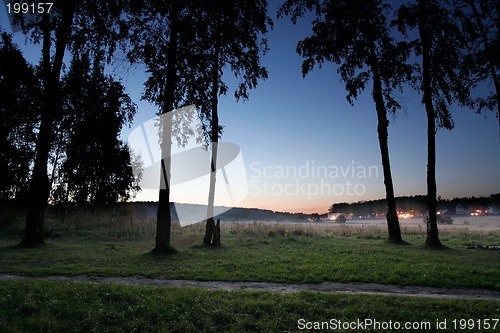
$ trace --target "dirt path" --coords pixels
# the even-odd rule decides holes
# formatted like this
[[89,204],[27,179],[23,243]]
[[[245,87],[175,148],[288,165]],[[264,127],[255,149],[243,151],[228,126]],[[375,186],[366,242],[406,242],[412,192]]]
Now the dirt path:
[[317,284],[296,284],[261,282],[235,282],[213,281],[180,280],[172,279],[150,278],[137,276],[125,277],[72,276],[56,276],[34,277],[20,275],[6,274],[0,274],[0,281],[17,280],[22,280],[26,281],[33,280],[67,281],[122,284],[140,286],[144,285],[167,286],[181,287],[185,286],[209,289],[218,289],[231,291],[240,290],[258,290],[282,293],[305,291],[327,292],[332,293],[385,295],[435,298],[446,299],[491,300],[500,301],[500,292],[496,291],[481,289],[452,289],[411,286],[386,285],[371,283],[347,283],[325,282]]

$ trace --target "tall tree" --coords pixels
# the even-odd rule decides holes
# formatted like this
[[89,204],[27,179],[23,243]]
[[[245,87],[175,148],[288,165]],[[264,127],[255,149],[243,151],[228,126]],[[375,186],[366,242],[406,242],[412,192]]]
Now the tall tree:
[[400,243],[402,239],[397,213],[390,163],[388,143],[388,113],[395,114],[401,106],[393,95],[394,91],[401,89],[403,83],[410,77],[411,67],[406,62],[409,55],[409,49],[406,42],[398,42],[392,37],[388,18],[392,6],[380,0],[327,0],[323,1],[295,0],[288,0],[280,8],[278,15],[290,15],[293,23],[305,14],[306,10],[313,11],[316,15],[312,23],[313,34],[297,43],[297,53],[305,58],[301,68],[304,77],[318,64],[330,61],[339,65],[338,71],[344,81],[348,92],[347,99],[351,104],[365,88],[368,81],[372,81],[372,94],[378,121],[377,129],[382,161],[385,189],[386,187],[388,237],[391,242]]
[[450,107],[453,103],[467,100],[469,96],[469,87],[467,78],[460,76],[460,68],[463,61],[463,50],[464,42],[462,33],[453,14],[452,9],[445,0],[417,0],[398,9],[398,17],[396,23],[401,31],[406,34],[408,29],[414,29],[418,35],[418,39],[413,43],[415,54],[421,58],[421,65],[416,67],[414,85],[416,89],[422,93],[422,101],[427,115],[427,202],[428,208],[426,245],[430,247],[438,247],[443,246],[439,240],[436,211],[437,206],[436,163],[436,128],[441,127],[453,129]]
[[127,147],[119,138],[120,132],[124,125],[131,122],[136,111],[136,106],[125,92],[125,88],[111,77],[104,74],[104,65],[99,56],[91,61],[87,53],[83,53],[73,58],[69,72],[62,78],[63,90],[65,97],[62,102],[63,118],[56,129],[64,139],[62,146],[58,146],[56,156],[62,156],[62,162],[58,171],[57,185],[53,193],[58,201],[64,202],[69,200],[92,207],[116,203],[117,201],[128,199],[137,189],[131,166],[131,157]]
[[[156,104],[160,108],[159,115],[167,115],[186,101],[183,87],[190,76],[186,67],[186,59],[191,56],[191,47],[195,47],[192,34],[192,27],[194,19],[192,15],[193,2],[186,0],[174,0],[167,2],[154,1],[146,4],[138,3],[130,8],[128,23],[130,38],[127,55],[132,63],[139,62],[143,63],[149,76],[145,84],[145,91],[144,98]],[[172,219],[170,201],[171,157],[173,128],[171,121],[163,121],[161,125],[161,168],[159,196],[157,215],[155,245],[153,251],[159,253],[168,253],[173,250],[170,244]],[[167,116],[161,119],[169,119]]]
[[218,148],[219,138],[222,132],[222,128],[219,123],[218,101],[220,95],[225,95],[229,89],[228,85],[222,79],[226,70],[231,71],[239,81],[234,95],[237,100],[249,98],[249,90],[256,87],[260,79],[266,79],[268,74],[267,69],[261,65],[261,56],[268,51],[267,41],[264,37],[272,23],[267,14],[267,0],[244,1],[214,0],[210,1],[201,1],[197,8],[195,24],[195,31],[198,47],[193,49],[189,64],[196,79],[189,81],[187,86],[188,98],[199,106],[211,146],[211,169],[207,213],[206,227],[203,244],[220,246],[220,225],[214,222],[214,210]]
[[27,193],[27,183],[29,179],[31,167],[34,157],[33,145],[35,141],[35,131],[39,121],[38,108],[40,98],[39,83],[34,68],[28,64],[18,47],[13,42],[11,36],[0,30],[0,154],[0,200],[6,199],[20,201],[25,201]]
[[[219,94],[225,94],[228,89],[221,79],[224,67],[229,64],[235,74],[239,75],[243,68],[247,68],[248,76],[243,76],[238,87],[237,96],[247,98],[247,90],[254,87],[259,77],[263,76],[261,67],[255,64],[255,59],[259,59],[258,41],[250,40],[259,33],[257,27],[251,25],[262,12],[252,13],[249,8],[259,8],[263,6],[265,20],[265,2],[259,1],[255,3],[238,2],[240,8],[231,2],[183,0],[177,0],[166,3],[155,3],[137,8],[130,20],[132,40],[130,47],[129,57],[132,62],[138,61],[144,63],[150,76],[147,80],[144,97],[160,106],[160,114],[165,114],[184,104],[195,104],[199,106],[211,141],[218,142],[219,130],[217,106]],[[167,121],[162,126],[161,151],[162,149],[161,172],[162,183],[158,206],[155,251],[164,253],[171,251],[170,242],[171,219],[170,204],[170,160],[173,130],[171,123]],[[236,26],[235,22],[229,22],[229,14],[249,29],[246,36],[235,35],[231,30]],[[184,130],[175,128],[175,137],[181,146],[186,137],[178,134]],[[214,197],[215,181],[213,172],[211,182],[210,198]],[[212,158],[216,162],[217,149],[212,149]],[[212,166],[212,170],[216,170],[215,162]],[[248,69],[251,65],[257,67]],[[211,207],[213,211],[213,198]]]
[[29,189],[29,201],[24,236],[19,245],[26,247],[32,247],[44,244],[43,235],[44,216],[50,192],[50,185],[47,166],[53,138],[54,123],[60,112],[61,106],[61,96],[60,81],[64,58],[68,47],[76,51],[82,48],[106,50],[111,54],[117,41],[118,32],[116,23],[119,19],[125,4],[119,0],[102,1],[90,0],[80,1],[72,0],[54,1],[50,13],[47,6],[39,21],[24,23],[23,32],[30,35],[33,43],[41,43],[42,54],[41,67],[43,90],[40,124],[36,145],[36,154]]

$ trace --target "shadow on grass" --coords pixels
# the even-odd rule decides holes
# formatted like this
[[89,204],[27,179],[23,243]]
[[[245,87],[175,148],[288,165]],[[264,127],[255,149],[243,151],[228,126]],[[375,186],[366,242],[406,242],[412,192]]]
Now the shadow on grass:
[[168,246],[165,248],[160,249],[154,248],[148,252],[150,254],[157,257],[163,257],[168,256],[179,253],[179,251],[173,247],[172,246]]
[[24,252],[32,250],[37,250],[44,249],[50,246],[50,243],[38,244],[40,245],[34,246],[24,246],[17,242],[17,243],[13,245],[9,245],[0,247],[0,252],[6,252],[13,251],[20,252]]
[[412,244],[404,240],[403,240],[399,242],[392,241],[388,239],[386,239],[385,242],[387,244],[397,246],[407,246],[412,245]]
[[433,245],[423,244],[422,247],[424,249],[426,249],[434,251],[455,251],[455,250],[449,247],[442,244],[440,245]]

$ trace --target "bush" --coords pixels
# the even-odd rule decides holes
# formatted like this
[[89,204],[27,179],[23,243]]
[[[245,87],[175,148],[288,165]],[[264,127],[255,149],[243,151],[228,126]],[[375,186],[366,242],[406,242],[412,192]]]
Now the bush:
[[453,224],[453,219],[449,216],[444,216],[438,215],[437,218],[437,222],[440,224]]
[[336,220],[336,222],[342,223],[346,223],[346,217],[343,215],[339,215]]

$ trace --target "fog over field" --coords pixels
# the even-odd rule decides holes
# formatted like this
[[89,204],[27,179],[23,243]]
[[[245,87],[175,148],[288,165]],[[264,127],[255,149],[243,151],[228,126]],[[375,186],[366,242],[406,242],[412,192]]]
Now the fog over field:
[[[500,229],[500,216],[496,215],[490,216],[452,216],[453,224],[449,225],[440,225],[440,229],[443,228],[461,228],[465,227],[470,228],[498,229]],[[366,225],[377,225],[375,224],[385,225],[387,220],[383,219],[360,219],[358,220],[350,220],[345,224]],[[417,218],[400,219],[401,226],[410,225],[421,225],[425,228],[425,224],[423,222],[423,217],[415,217]]]

